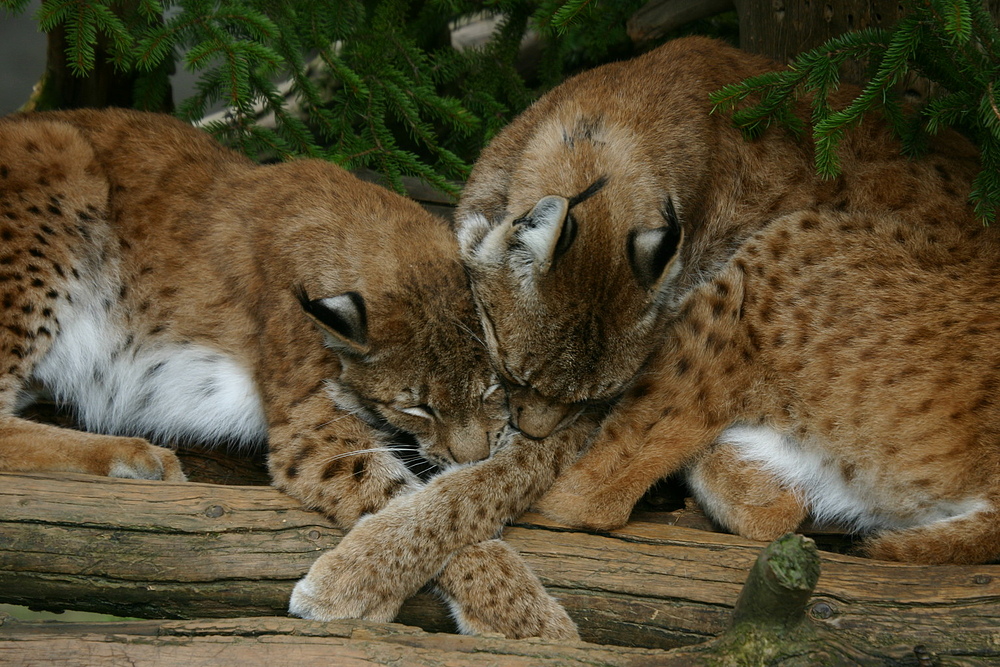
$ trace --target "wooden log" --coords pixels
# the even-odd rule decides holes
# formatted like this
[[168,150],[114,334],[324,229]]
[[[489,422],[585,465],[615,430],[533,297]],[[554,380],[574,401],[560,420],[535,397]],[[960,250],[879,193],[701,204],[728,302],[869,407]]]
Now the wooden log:
[[[173,484],[72,475],[4,474],[0,476],[0,602],[52,609],[69,608],[128,616],[188,618],[284,615],[290,590],[319,553],[334,546],[342,533],[321,517],[269,487],[242,487],[192,483]],[[536,515],[506,530],[504,538],[517,548],[578,624],[585,641],[665,648],[701,643],[723,632],[748,572],[763,545],[734,536],[638,520],[611,534],[591,534],[564,530]],[[823,552],[822,575],[808,606],[809,617],[848,643],[871,647],[926,646],[926,650],[987,659],[1000,657],[1000,565],[923,567],[874,561]],[[428,594],[409,601],[398,621],[436,631],[453,629],[442,604]]]
[[0,616],[0,664],[12,667],[48,667],[52,665],[88,667],[100,667],[121,665],[166,667],[199,664],[263,667],[299,664],[453,666],[543,667],[547,665],[630,665],[653,664],[660,651],[628,647],[609,647],[580,643],[557,643],[534,639],[511,641],[498,638],[426,633],[418,629],[394,624],[375,624],[358,621],[338,621],[327,623],[270,617],[179,622],[150,621],[113,623],[61,624],[16,621]]

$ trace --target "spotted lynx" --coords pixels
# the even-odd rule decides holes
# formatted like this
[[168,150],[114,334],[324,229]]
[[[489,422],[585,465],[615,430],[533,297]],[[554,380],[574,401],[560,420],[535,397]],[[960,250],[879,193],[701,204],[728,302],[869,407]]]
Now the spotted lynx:
[[[722,524],[747,536],[765,540],[796,526],[810,508],[819,513],[817,482],[777,472],[771,459],[764,467],[743,443],[750,439],[773,444],[777,435],[815,426],[800,416],[721,410],[722,429],[740,426],[711,448],[697,437],[687,444],[661,436],[675,421],[663,413],[663,428],[655,426],[648,410],[673,408],[660,394],[669,389],[648,381],[662,375],[682,326],[676,322],[694,291],[724,269],[752,237],[785,216],[814,211],[828,233],[819,247],[834,250],[854,239],[846,229],[863,220],[878,228],[939,223],[953,236],[977,227],[964,200],[978,167],[976,151],[954,133],[936,137],[926,158],[912,162],[900,156],[897,143],[879,122],[871,120],[847,136],[840,152],[843,175],[828,182],[815,178],[809,147],[773,128],[757,141],[746,143],[724,116],[711,114],[710,91],[778,66],[703,37],[675,40],[633,61],[605,66],[575,77],[549,93],[497,136],[478,161],[458,207],[459,237],[494,362],[507,385],[513,422],[524,432],[541,438],[570,423],[582,405],[619,401],[587,452],[558,482],[539,508],[571,525],[607,528],[623,524],[637,499],[657,477],[686,465],[700,500]],[[809,431],[809,439],[786,438],[772,458],[787,463],[792,451],[818,451],[854,470],[851,485],[873,484],[875,459],[857,462],[841,448],[867,449],[880,441],[828,430]],[[857,518],[875,512],[906,512],[903,497],[883,498],[877,511],[865,496],[851,506],[859,525],[880,528],[904,525]],[[872,554],[915,560],[969,559],[978,556],[880,548],[873,543]],[[798,327],[840,326],[841,339],[861,335],[854,320],[823,317]],[[695,373],[706,392],[725,381],[720,369],[705,361]],[[758,367],[746,367],[757,383],[782,387],[793,380]],[[857,417],[851,403],[827,403],[822,412],[836,422]],[[770,285],[774,308],[792,298],[789,285]],[[631,420],[652,431],[647,436],[622,436]],[[830,350],[806,348],[788,352],[805,359]],[[791,390],[809,414],[819,409]],[[707,328],[712,346],[728,339]],[[941,496],[924,496],[921,501],[940,505]],[[871,240],[872,261],[878,261],[879,245]],[[759,294],[769,286],[754,284],[748,293]],[[632,466],[632,456],[653,463]],[[867,358],[852,360],[858,373]],[[932,276],[940,265],[922,269]],[[878,237],[892,249],[892,238]],[[988,419],[975,428],[990,429]]]
[[[215,143],[204,134],[166,116],[107,110],[11,116],[0,121],[0,299],[0,471],[75,471],[122,477],[185,479],[174,453],[149,442],[191,441],[267,447],[273,484],[345,527],[422,485],[386,446],[386,433],[397,430],[414,434],[425,457],[444,466],[484,459],[500,445],[507,412],[478,333],[479,323],[448,224],[409,201],[316,160],[261,167]],[[501,544],[487,547],[492,558],[518,575],[503,583],[526,605],[520,618],[505,618],[482,610],[481,598],[495,577],[475,567],[454,602],[480,620],[464,624],[477,631],[575,634],[572,624],[513,552]],[[74,408],[86,433],[23,420],[16,414],[38,386]]]

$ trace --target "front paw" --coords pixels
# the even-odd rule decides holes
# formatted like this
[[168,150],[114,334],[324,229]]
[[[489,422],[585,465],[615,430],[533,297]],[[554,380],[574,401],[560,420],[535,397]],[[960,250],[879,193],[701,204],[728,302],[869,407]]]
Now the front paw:
[[297,583],[293,590],[289,605],[289,613],[305,619],[324,621],[339,619],[361,619],[382,622],[392,622],[403,602],[387,583],[387,577],[379,577],[374,565],[369,563],[363,564],[356,559],[346,558],[336,549],[322,555],[312,566],[306,576]]
[[467,634],[499,633],[510,639],[533,637],[568,640],[579,640],[575,624],[564,609],[545,589],[535,574],[514,549],[500,540],[490,540],[467,547],[453,555],[437,580],[437,588],[449,605],[460,631]]
[[164,447],[154,445],[141,438],[131,438],[115,437],[108,440],[113,444],[108,447],[108,460],[106,474],[110,477],[136,479],[159,480],[171,482],[182,482],[186,481],[179,459],[174,452]]
[[627,523],[634,505],[630,499],[607,494],[595,493],[587,490],[589,485],[571,471],[557,479],[550,491],[537,503],[534,509],[557,521],[571,527],[592,530],[603,531],[615,529]]

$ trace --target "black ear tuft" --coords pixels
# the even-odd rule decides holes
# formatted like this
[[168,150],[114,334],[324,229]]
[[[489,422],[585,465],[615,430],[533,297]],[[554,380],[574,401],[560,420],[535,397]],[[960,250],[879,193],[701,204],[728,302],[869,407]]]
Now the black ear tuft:
[[668,197],[661,212],[666,224],[660,227],[651,229],[635,229],[629,235],[627,251],[629,260],[634,273],[642,286],[646,289],[651,289],[657,284],[676,255],[683,240],[683,231],[679,223],[672,200]]
[[325,331],[329,334],[328,339],[337,349],[348,352],[363,353],[367,351],[367,319],[366,306],[363,298],[359,293],[352,291],[335,296],[316,299],[309,299],[304,290],[298,289],[297,297],[304,311]]
[[560,233],[552,252],[550,262],[554,265],[559,259],[570,247],[575,239],[577,234],[578,224],[572,213],[568,213],[564,221]]

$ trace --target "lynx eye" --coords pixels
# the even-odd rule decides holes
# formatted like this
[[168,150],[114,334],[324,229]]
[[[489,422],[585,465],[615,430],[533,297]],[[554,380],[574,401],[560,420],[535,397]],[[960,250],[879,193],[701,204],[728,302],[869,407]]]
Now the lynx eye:
[[413,416],[419,417],[425,419],[432,420],[436,419],[435,411],[431,406],[424,404],[420,405],[398,408],[399,412]]

